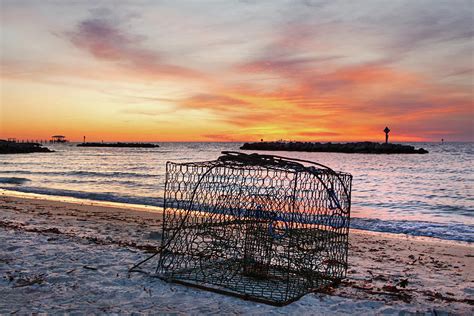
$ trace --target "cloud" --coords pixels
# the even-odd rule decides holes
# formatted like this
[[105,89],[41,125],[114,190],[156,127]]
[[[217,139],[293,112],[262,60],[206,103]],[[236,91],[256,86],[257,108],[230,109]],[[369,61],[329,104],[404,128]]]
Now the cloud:
[[160,108],[138,108],[136,107],[123,109],[120,113],[137,115],[150,116],[152,117],[157,116],[161,116],[169,114],[175,113],[176,111],[175,107],[171,106],[166,106],[160,105]]
[[[85,89],[100,93],[100,100],[112,120],[114,115],[127,115],[142,122],[154,120],[168,110],[166,118],[191,138],[195,135],[197,121],[207,128],[199,135],[213,139],[226,139],[226,134],[241,139],[246,135],[266,138],[317,138],[340,139],[349,134],[360,139],[380,134],[380,125],[390,124],[399,135],[440,135],[448,132],[461,138],[471,138],[472,110],[472,1],[391,1],[382,6],[376,1],[353,2],[334,0],[310,0],[242,3],[232,2],[221,4],[203,2],[195,3],[174,2],[131,4],[89,10],[89,5],[79,3],[72,10],[69,5],[43,4],[47,9],[39,10],[39,3],[33,6],[19,5],[12,11],[5,9],[8,18],[2,20],[6,48],[0,71],[7,81],[45,83],[58,95],[63,94],[60,84],[67,85],[67,97],[76,94],[82,98]],[[38,46],[24,47],[19,37],[35,41],[37,36]],[[189,117],[196,115],[196,120],[183,120],[185,114]],[[61,19],[53,19],[57,14],[64,14]],[[25,6],[29,15],[21,15]]]
[[389,16],[382,21],[378,19],[377,23],[384,23],[390,31],[391,28],[396,32],[393,36],[393,43],[392,48],[403,50],[413,50],[422,46],[433,44],[438,44],[442,42],[461,40],[472,40],[474,34],[474,30],[472,12],[472,1],[458,1],[457,5],[453,5],[449,2],[443,3],[438,2],[437,5],[430,5],[430,2],[421,2],[411,7],[407,6],[400,8],[400,14]]
[[182,106],[192,108],[205,108],[227,112],[230,111],[235,111],[237,107],[241,108],[246,106],[250,106],[250,103],[236,98],[220,94],[202,93],[204,94],[197,94],[185,99],[181,102]]
[[158,78],[163,77],[202,78],[203,74],[196,70],[190,68],[172,64],[166,62],[164,54],[149,49],[144,45],[147,38],[145,36],[133,34],[125,30],[124,24],[130,17],[126,19],[121,19],[112,15],[109,10],[95,10],[91,12],[91,17],[81,21],[77,24],[74,30],[64,33],[67,39],[77,48],[87,52],[97,59],[115,63],[119,66],[146,77],[151,77]]
[[455,70],[450,72],[446,74],[446,77],[467,76],[471,79],[471,83],[474,75],[474,67],[472,66],[464,68]]
[[330,62],[343,58],[343,56],[333,56],[311,57],[277,57],[269,56],[269,57],[248,62],[237,66],[237,70],[244,72],[283,72],[288,73],[292,71],[302,71],[309,70],[314,67],[318,64]]
[[225,132],[220,134],[207,134],[201,135],[205,138],[212,141],[223,142],[233,142],[239,139],[240,138],[239,135],[235,135],[230,131]]
[[149,51],[137,49],[144,38],[140,36],[133,36],[125,33],[118,28],[112,25],[110,20],[98,18],[90,18],[79,23],[75,31],[69,33],[71,42],[77,47],[86,50],[98,59],[112,60],[129,59],[135,62],[155,62],[156,56]]
[[296,135],[308,137],[316,137],[333,136],[337,136],[341,135],[341,133],[333,132],[313,132],[309,131],[311,132],[300,132]]

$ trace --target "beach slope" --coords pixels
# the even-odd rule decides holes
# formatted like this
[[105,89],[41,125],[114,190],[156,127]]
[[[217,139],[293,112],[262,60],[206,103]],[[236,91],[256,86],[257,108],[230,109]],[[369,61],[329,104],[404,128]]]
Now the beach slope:
[[161,213],[97,205],[14,197],[3,194],[0,199],[0,313],[68,312],[99,313],[218,313],[271,314],[275,313],[324,314],[397,314],[401,311],[409,312],[469,314],[473,312],[474,280],[474,247],[468,244],[351,230],[348,277],[338,288],[326,288],[323,293],[311,293],[296,302],[281,308],[264,305],[165,282],[141,273],[128,274],[128,268],[146,256],[160,244]]

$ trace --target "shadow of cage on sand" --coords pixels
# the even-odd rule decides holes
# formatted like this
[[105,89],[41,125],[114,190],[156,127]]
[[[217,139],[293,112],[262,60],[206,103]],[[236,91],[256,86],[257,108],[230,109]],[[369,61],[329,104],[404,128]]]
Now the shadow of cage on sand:
[[162,244],[156,253],[135,265],[129,271],[142,271],[137,268],[160,254],[154,270],[154,275],[164,280],[183,284],[273,305],[281,306],[291,303],[306,294],[328,285],[337,283],[346,276],[351,198],[351,187],[352,177],[349,173],[336,172],[328,167],[314,162],[277,156],[225,152],[215,161],[180,163],[167,162],[163,221]]

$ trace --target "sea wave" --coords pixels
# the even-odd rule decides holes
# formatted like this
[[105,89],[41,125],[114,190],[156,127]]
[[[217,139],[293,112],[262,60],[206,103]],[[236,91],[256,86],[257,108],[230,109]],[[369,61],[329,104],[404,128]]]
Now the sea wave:
[[[366,202],[362,199],[358,199],[356,203],[360,207],[364,207],[374,209],[397,209],[410,210],[414,212],[420,213],[427,212],[427,211],[431,214],[456,214],[465,216],[470,217],[474,217],[474,212],[473,208],[469,205],[457,205],[445,204],[439,203],[435,205],[422,201],[402,201],[384,202],[378,201],[370,202]],[[463,201],[472,201],[472,198],[467,197],[463,197]],[[439,196],[433,196],[427,195],[423,197],[429,199]],[[449,196],[444,196],[445,199],[449,198]]]
[[157,174],[144,173],[128,172],[117,172],[119,171],[111,172],[85,171],[67,171],[63,172],[59,171],[40,171],[18,170],[4,170],[0,172],[0,174],[12,174],[31,175],[64,176],[75,176],[86,177],[90,176],[103,177],[127,177],[148,178],[152,178],[161,177]]
[[[464,224],[459,222],[447,223],[438,223],[426,221],[392,220],[384,220],[373,218],[368,218],[352,217],[350,223],[350,228],[378,232],[410,235],[414,236],[431,237],[448,240],[458,241],[474,243],[474,226]],[[155,197],[133,196],[119,195],[112,193],[98,193],[79,191],[56,189],[50,189],[35,187],[21,187],[9,188],[5,187],[5,189],[28,193],[34,193],[48,195],[71,197],[83,199],[144,205],[163,207],[163,197]]]
[[366,230],[370,231],[410,235],[414,236],[431,237],[448,240],[468,242],[474,242],[474,226],[456,222],[457,223],[438,223],[426,221],[393,220],[385,220],[370,218],[351,218],[350,228]]
[[77,191],[62,189],[45,188],[37,187],[0,187],[1,189],[12,190],[25,193],[32,193],[46,195],[65,197],[70,197],[82,199],[101,201],[134,204],[154,206],[163,207],[163,197],[143,197],[122,195],[118,195],[113,193],[107,192],[103,192],[99,193],[82,191]]
[[5,184],[11,184],[20,185],[25,183],[31,181],[31,180],[27,178],[15,177],[0,177],[0,183]]

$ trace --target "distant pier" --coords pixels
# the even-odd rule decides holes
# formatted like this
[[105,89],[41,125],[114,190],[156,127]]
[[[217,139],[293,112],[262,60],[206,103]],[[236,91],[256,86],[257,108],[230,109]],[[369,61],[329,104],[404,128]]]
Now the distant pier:
[[[13,143],[30,143],[47,144],[48,142],[48,140],[44,139],[21,139],[13,138],[9,138],[5,141]],[[6,140],[1,140],[4,141]]]

